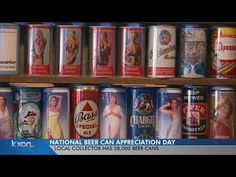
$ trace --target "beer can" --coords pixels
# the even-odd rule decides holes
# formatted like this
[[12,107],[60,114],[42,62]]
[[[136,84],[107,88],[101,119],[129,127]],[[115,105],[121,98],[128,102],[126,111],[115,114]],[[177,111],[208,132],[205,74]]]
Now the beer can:
[[175,73],[176,51],[176,27],[174,26],[162,25],[158,26],[150,26],[149,31],[148,55],[148,64],[147,75],[148,77],[159,78],[164,78],[175,77]]
[[68,139],[70,138],[69,134],[70,120],[70,93],[68,88],[56,87],[52,88],[47,88],[43,90],[42,111],[43,116],[42,119],[42,126],[43,138],[48,139]]
[[15,106],[14,115],[14,122],[15,120],[14,127],[14,134],[16,138],[22,138],[20,139],[31,138],[41,138],[41,90],[36,88],[24,88],[16,87],[15,89],[14,102],[14,108]]
[[113,76],[115,75],[116,51],[116,27],[112,26],[91,26],[90,29],[90,70],[91,68],[90,75],[93,76]]
[[180,139],[182,135],[182,90],[179,88],[161,88],[157,90],[157,100],[156,98],[157,104],[156,127],[156,138],[163,139]]
[[5,87],[1,87],[0,90],[0,139],[4,139],[13,138],[13,94],[11,88]]
[[52,72],[52,67],[51,69],[52,61],[52,27],[51,25],[41,24],[29,24],[28,27],[28,33],[27,62],[26,61],[27,69],[26,74],[29,75],[50,75]]
[[210,100],[211,107],[210,114],[211,117],[210,122],[210,137],[213,139],[233,139],[234,137],[235,123],[235,105],[236,101],[235,96],[235,89],[234,89],[230,87],[214,86],[216,87],[212,87],[211,91]]
[[81,75],[81,67],[82,61],[81,63],[82,55],[82,27],[78,25],[58,25],[57,28],[57,39],[58,37],[57,45],[58,65],[58,74],[61,75],[77,75],[77,76]]
[[213,29],[212,27],[211,42],[211,77],[218,78],[232,78],[236,77],[236,27],[214,27]]
[[128,138],[131,139],[151,139],[155,138],[155,131],[156,105],[156,100],[155,102],[156,94],[156,90],[153,88],[143,88],[130,87],[132,88],[128,88]]
[[99,138],[99,115],[98,108],[99,92],[98,87],[90,85],[83,85],[81,86],[75,86],[71,91],[71,115],[72,119],[71,124],[71,138],[76,139],[98,138]]
[[202,28],[196,25],[186,25],[186,27],[182,28],[180,32],[180,53],[178,73],[179,73],[179,77],[183,77],[198,78],[206,77],[206,73],[207,43],[207,28]]
[[0,74],[19,74],[19,62],[20,58],[19,53],[20,46],[19,42],[20,36],[20,30],[19,25],[16,24],[0,23],[0,45],[1,43],[0,52]]
[[201,86],[188,86],[190,87],[185,87],[183,90],[183,99],[182,120],[182,137],[185,138],[190,139],[209,138],[209,106],[208,102],[209,100],[209,96],[207,87]]
[[144,66],[145,58],[144,60],[145,54],[145,28],[143,27],[120,27],[119,42],[119,75],[122,77],[137,77],[144,76]]
[[100,101],[100,138],[109,139],[126,139],[127,137],[127,94],[125,89],[123,88],[104,88],[101,90]]

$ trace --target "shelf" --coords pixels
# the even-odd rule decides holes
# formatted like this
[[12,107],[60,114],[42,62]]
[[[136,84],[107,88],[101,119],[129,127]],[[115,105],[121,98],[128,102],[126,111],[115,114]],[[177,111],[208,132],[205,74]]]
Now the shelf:
[[136,78],[132,78],[110,77],[108,78],[104,77],[89,77],[81,76],[83,77],[75,76],[65,76],[61,77],[57,76],[26,76],[20,75],[22,76],[16,75],[1,75],[0,78],[0,82],[15,83],[69,83],[73,83],[94,84],[106,83],[111,84],[124,84],[143,85],[141,84],[150,85],[230,85],[235,86],[236,84],[236,79],[226,79],[204,78],[170,78],[156,79],[144,77]]

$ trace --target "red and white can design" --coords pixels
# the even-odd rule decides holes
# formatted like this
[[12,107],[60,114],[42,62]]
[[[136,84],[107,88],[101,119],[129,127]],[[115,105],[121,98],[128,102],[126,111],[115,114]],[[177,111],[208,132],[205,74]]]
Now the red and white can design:
[[57,25],[58,37],[58,46],[59,64],[58,62],[59,68],[59,75],[81,75],[81,61],[82,55],[81,51],[82,47],[82,30],[81,26],[77,25],[59,25],[58,27]]
[[40,25],[31,24],[29,25],[28,26],[28,46],[27,65],[27,69],[26,74],[33,75],[47,75],[51,74],[52,52],[52,26],[48,25],[38,24]]
[[143,27],[121,27],[120,30],[120,42],[119,40],[120,46],[120,51],[119,64],[120,62],[119,71],[119,75],[123,77],[137,77],[144,76],[144,69],[145,45],[145,28]]
[[90,75],[93,76],[114,76],[115,74],[115,69],[116,47],[115,43],[116,39],[116,27],[108,26],[91,26],[90,29],[90,60],[91,70]]
[[89,86],[83,85],[85,86],[78,86],[72,89],[71,94],[71,115],[72,119],[71,124],[71,138],[76,139],[81,139],[96,138],[96,139],[100,137],[99,132],[99,117],[98,108],[99,92],[98,87],[89,85]]
[[218,28],[213,28],[213,30],[211,36],[211,77],[224,78],[232,78],[236,77],[236,28],[234,27],[216,27]]
[[175,77],[175,72],[176,50],[176,27],[174,26],[160,25],[162,26],[151,26],[149,30],[149,34],[148,55],[148,63],[147,76],[149,77],[158,78],[162,78]]

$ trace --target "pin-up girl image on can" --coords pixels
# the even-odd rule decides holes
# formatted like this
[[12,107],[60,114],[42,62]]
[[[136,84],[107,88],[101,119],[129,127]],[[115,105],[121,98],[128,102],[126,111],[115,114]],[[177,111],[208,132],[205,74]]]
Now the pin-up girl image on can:
[[73,64],[76,59],[79,49],[79,42],[77,38],[77,35],[75,30],[69,30],[66,41],[65,45],[66,51],[66,64]]
[[108,36],[107,32],[103,31],[102,33],[101,31],[100,42],[100,49],[99,47],[100,55],[100,59],[98,65],[107,65],[109,61],[109,59],[111,52],[111,42],[110,44],[108,40]]
[[114,93],[111,94],[111,95],[109,104],[106,105],[103,112],[103,116],[102,117],[106,119],[104,128],[105,132],[103,136],[103,138],[113,139],[114,138],[121,138],[120,136],[121,126],[121,122],[123,118],[124,120],[124,116],[122,108],[119,104],[118,100],[118,96]]
[[49,99],[49,106],[48,111],[47,126],[46,137],[53,139],[59,139],[59,138],[63,139],[64,137],[62,128],[59,122],[59,120],[61,112],[62,96],[58,95],[51,95]]
[[5,96],[1,95],[0,96],[0,139],[3,138],[12,138],[12,128],[13,128],[11,117],[9,113],[9,110],[6,104],[7,102],[7,98]]
[[127,46],[127,52],[126,61],[126,65],[131,66],[136,66],[140,65],[141,61],[141,48],[139,43],[138,42],[138,35],[139,37],[138,33],[131,31],[133,32],[130,32],[129,38],[129,42]]
[[181,117],[180,117],[182,109],[182,100],[178,97],[173,97],[169,99],[167,103],[162,105],[159,109],[160,112],[163,113],[168,116],[171,120],[171,121],[167,129],[166,138],[176,138],[181,136]]
[[36,34],[36,39],[34,41],[33,46],[34,62],[37,65],[43,65],[44,63],[44,51],[46,47],[47,43],[47,41],[43,34],[44,33],[40,30],[38,30]]

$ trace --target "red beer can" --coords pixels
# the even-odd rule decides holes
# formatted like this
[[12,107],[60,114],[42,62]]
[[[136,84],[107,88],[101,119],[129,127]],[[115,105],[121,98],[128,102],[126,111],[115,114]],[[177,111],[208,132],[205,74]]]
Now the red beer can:
[[116,27],[110,26],[91,26],[90,29],[90,66],[91,64],[90,71],[90,75],[99,77],[100,76],[114,76],[115,74],[115,70],[116,46],[115,48]]
[[81,86],[76,86],[72,88],[71,95],[71,115],[72,119],[71,124],[71,138],[76,139],[87,139],[91,138],[92,139],[96,139],[100,137],[99,132],[99,116],[98,109],[99,91],[98,87],[90,85],[85,85]]
[[145,28],[143,27],[121,27],[120,30],[120,37],[119,42],[120,46],[119,57],[119,65],[120,63],[119,70],[119,75],[122,77],[137,77],[144,76],[144,68],[145,44]]
[[52,62],[52,27],[51,25],[41,24],[29,24],[28,27],[28,42],[27,51],[28,49],[27,56],[27,63],[26,61],[27,69],[26,74],[31,75],[50,75],[52,72],[51,66]]

